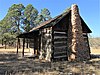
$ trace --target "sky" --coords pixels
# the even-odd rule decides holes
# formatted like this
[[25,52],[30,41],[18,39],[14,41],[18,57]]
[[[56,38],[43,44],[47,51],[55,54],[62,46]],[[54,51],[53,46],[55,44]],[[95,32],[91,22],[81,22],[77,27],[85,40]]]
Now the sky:
[[81,15],[83,19],[91,30],[92,30],[92,33],[89,35],[92,35],[94,37],[100,37],[100,0],[0,0],[0,20],[2,20],[5,16],[6,15],[9,8],[10,7],[12,6],[10,5],[17,4],[23,4],[25,6],[29,5],[27,4],[31,4],[39,11],[41,11],[41,9],[45,8],[49,9],[50,13],[51,11],[51,16],[54,17],[62,13],[62,12],[73,4],[77,4],[79,8],[80,14]]

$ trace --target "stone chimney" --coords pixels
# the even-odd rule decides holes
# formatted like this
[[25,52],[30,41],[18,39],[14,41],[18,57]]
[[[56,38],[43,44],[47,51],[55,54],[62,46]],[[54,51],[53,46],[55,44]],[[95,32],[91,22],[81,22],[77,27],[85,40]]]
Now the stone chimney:
[[82,61],[86,60],[90,58],[89,53],[87,51],[84,39],[82,30],[81,21],[80,17],[79,12],[78,6],[75,4],[74,3],[71,7],[71,18],[70,22],[71,22],[69,26],[68,35],[68,42],[71,42],[67,45],[69,46],[68,49],[69,47],[68,56],[68,60],[73,61],[71,60]]

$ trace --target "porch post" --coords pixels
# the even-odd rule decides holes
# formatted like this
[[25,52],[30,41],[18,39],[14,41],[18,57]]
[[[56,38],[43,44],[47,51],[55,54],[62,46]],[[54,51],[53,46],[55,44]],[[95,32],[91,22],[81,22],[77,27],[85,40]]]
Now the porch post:
[[18,42],[19,37],[17,40],[17,52],[16,52],[18,55],[18,47],[19,49]]
[[23,38],[23,45],[22,56],[24,56],[24,52],[25,42],[25,38]]

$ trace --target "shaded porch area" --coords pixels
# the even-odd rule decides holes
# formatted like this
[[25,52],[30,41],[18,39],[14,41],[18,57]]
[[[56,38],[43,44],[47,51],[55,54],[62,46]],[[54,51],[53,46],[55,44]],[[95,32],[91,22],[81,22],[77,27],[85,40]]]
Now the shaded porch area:
[[[20,42],[22,45],[22,57],[24,57],[25,53],[24,55],[25,51],[25,48],[29,50],[30,51],[30,55],[28,56],[39,56],[39,49],[40,51],[39,46],[40,48],[39,43],[39,32],[40,31],[36,30],[31,32],[21,34],[18,36],[17,37],[17,48],[16,52],[18,55],[20,47]],[[22,40],[21,42],[19,41]],[[26,44],[28,45],[25,45]]]

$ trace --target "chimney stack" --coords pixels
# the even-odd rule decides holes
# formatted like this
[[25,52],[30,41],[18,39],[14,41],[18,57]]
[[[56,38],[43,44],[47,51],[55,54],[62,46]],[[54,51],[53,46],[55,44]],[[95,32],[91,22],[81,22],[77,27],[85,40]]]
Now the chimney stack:
[[73,61],[71,60],[82,61],[89,59],[89,57],[90,59],[89,54],[86,50],[87,50],[86,47],[83,35],[82,27],[81,22],[79,11],[78,6],[75,4],[74,3],[71,7],[71,24],[69,25],[68,36],[69,39],[68,40],[70,41],[69,46],[69,50],[68,57],[69,55],[68,60]]

